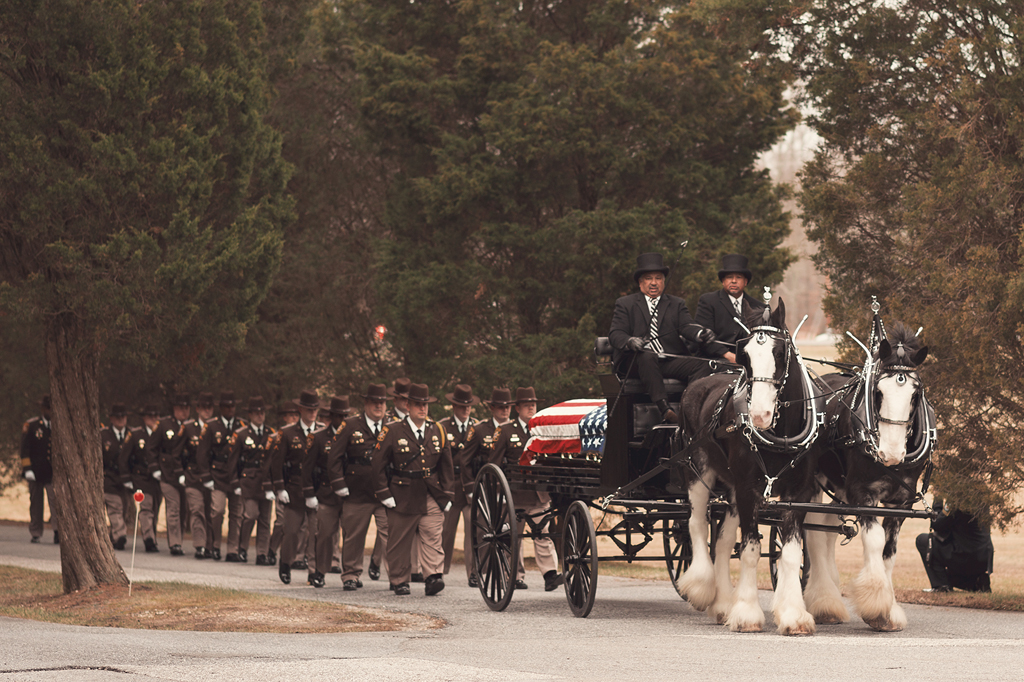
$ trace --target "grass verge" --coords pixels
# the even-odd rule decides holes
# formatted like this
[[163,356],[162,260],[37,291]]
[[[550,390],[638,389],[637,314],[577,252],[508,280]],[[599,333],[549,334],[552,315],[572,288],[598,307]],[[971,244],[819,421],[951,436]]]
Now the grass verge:
[[0,565],[0,615],[71,625],[163,630],[270,633],[318,633],[371,632],[436,629],[444,625],[443,620],[415,614],[405,614],[324,602],[293,599],[234,590],[172,582],[135,584],[129,598],[127,586],[101,586],[64,595],[60,574]]

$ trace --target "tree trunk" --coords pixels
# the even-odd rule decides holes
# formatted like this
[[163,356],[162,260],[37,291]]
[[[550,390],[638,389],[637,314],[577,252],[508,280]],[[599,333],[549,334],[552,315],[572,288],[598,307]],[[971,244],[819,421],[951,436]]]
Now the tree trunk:
[[97,353],[89,333],[75,316],[66,313],[50,321],[47,329],[46,353],[50,382],[52,418],[52,454],[55,507],[59,531],[64,592],[68,593],[102,584],[127,584],[127,577],[114,554],[105,517],[103,494],[97,375]]

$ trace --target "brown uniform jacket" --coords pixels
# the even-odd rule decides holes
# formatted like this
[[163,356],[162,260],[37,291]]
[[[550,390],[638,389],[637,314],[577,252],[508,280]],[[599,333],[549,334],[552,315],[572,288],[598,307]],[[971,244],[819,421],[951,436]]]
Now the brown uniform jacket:
[[303,483],[303,494],[306,498],[317,497],[318,502],[339,506],[343,499],[335,495],[331,486],[331,477],[329,471],[328,464],[332,447],[337,435],[341,430],[335,432],[332,426],[328,425],[314,433],[312,445],[308,448],[302,469]]
[[312,445],[315,431],[325,427],[321,422],[313,425],[314,433],[305,436],[301,421],[282,428],[277,439],[273,441],[270,460],[270,476],[275,493],[286,489],[289,497],[288,507],[297,510],[305,509],[302,469],[308,450]]
[[476,420],[470,418],[466,425],[466,432],[460,433],[455,419],[452,415],[438,421],[438,425],[446,431],[452,452],[453,463],[455,479],[457,483],[461,481],[461,471],[463,467],[463,460],[470,436],[473,432],[473,427],[477,424]]
[[151,495],[158,495],[160,491],[159,482],[153,477],[153,473],[159,470],[157,459],[152,449],[152,438],[145,427],[138,427],[130,431],[122,446],[122,461],[136,490],[141,490]]
[[396,500],[396,512],[413,515],[427,513],[427,495],[431,494],[442,509],[453,500],[455,483],[451,451],[446,432],[433,421],[428,419],[424,425],[424,441],[422,446],[418,443],[409,419],[390,423],[384,426],[374,448],[372,458],[372,474],[377,498],[382,501],[391,496]]
[[213,480],[209,461],[210,445],[209,430],[206,424],[197,418],[185,422],[179,431],[175,448],[175,452],[180,459],[185,475],[185,487],[197,488],[201,487],[207,482]]
[[462,451],[461,476],[461,481],[465,491],[471,493],[475,485],[475,478],[484,464],[490,461],[493,454],[493,441],[495,433],[499,428],[492,417],[474,425],[467,435],[465,446]]
[[241,487],[243,499],[263,499],[266,492],[273,492],[269,474],[270,445],[278,431],[264,424],[257,435],[255,427],[248,425],[238,429],[231,435],[231,443],[233,451],[232,458],[236,463],[238,479],[237,487]]
[[[365,503],[376,502],[372,465],[372,453],[376,441],[364,415],[359,415],[348,418],[332,443],[327,465],[331,486],[334,491],[349,487],[350,494],[348,498],[354,502]],[[383,432],[383,422],[380,427]]]
[[153,441],[151,449],[155,455],[162,475],[161,482],[179,487],[179,478],[184,474],[180,453],[178,446],[184,422],[180,423],[173,418],[166,418],[161,420],[151,437]]
[[41,417],[35,417],[24,423],[21,445],[22,473],[29,469],[33,471],[37,483],[46,485],[52,483],[51,442],[51,422],[44,422]]
[[[509,422],[503,424],[493,438],[493,447],[490,462],[499,466],[507,474],[510,468],[518,465],[529,436],[518,418],[514,418]],[[546,505],[551,500],[547,494],[528,490],[518,490],[513,492],[513,502],[517,508],[533,508]]]
[[126,425],[123,435],[123,439],[120,443],[115,436],[113,427],[103,427],[100,432],[104,474],[103,489],[105,494],[120,494],[126,491],[124,484],[131,480],[126,461],[122,456],[124,452],[123,443],[130,438],[131,433]]
[[239,419],[234,417],[230,426],[226,426],[220,416],[209,419],[206,423],[210,445],[209,457],[211,473],[216,489],[226,493],[231,493],[238,487],[237,454],[233,446],[232,439],[235,430],[245,424]]

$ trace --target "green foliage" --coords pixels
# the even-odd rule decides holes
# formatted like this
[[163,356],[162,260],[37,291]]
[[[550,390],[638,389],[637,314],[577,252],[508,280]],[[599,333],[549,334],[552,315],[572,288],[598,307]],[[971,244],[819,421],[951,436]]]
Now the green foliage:
[[634,289],[631,275],[637,253],[659,249],[674,266],[669,290],[691,300],[718,285],[715,275],[721,253],[744,251],[766,282],[778,281],[792,257],[777,247],[789,228],[779,201],[786,195],[754,163],[797,119],[784,100],[785,73],[757,55],[748,38],[757,32],[706,22],[678,3],[573,1],[561,3],[480,2],[438,3],[350,0],[339,4],[338,29],[359,79],[362,122],[388,168],[383,229],[378,245],[376,313],[388,328],[391,347],[405,372],[440,389],[462,379],[486,394],[493,385],[532,385],[551,402],[597,391],[591,365],[593,337],[606,334],[615,298]]
[[885,318],[922,326],[933,360],[922,370],[930,399],[936,405],[941,427],[935,484],[938,492],[964,510],[991,514],[999,525],[1008,523],[1022,510],[1017,493],[1024,479],[1021,455],[1024,439],[1019,426],[1024,416],[1024,357],[1020,336],[1024,329],[1024,280],[1021,265],[1024,175],[1020,152],[1022,139],[1024,28],[1017,4],[972,0],[956,3],[913,0],[897,4],[826,1],[808,3],[800,24],[794,26],[796,53],[806,79],[808,100],[817,113],[812,122],[825,141],[814,161],[805,168],[802,200],[810,237],[819,243],[818,264],[831,281],[825,307],[837,328],[866,329],[871,294],[880,297]]

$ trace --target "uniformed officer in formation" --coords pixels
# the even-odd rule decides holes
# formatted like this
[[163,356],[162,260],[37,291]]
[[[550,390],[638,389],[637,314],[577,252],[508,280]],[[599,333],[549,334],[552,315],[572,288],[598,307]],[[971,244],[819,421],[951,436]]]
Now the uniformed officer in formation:
[[[284,532],[284,505],[276,502],[276,493],[273,489],[272,473],[270,468],[271,462],[268,457],[267,470],[267,479],[270,483],[275,502],[274,520],[267,557],[268,565],[272,566],[276,564]],[[273,452],[276,442],[281,438],[281,430],[288,426],[295,424],[299,421],[299,408],[293,401],[287,401],[279,406],[277,411],[281,421],[280,427],[271,436],[267,446],[268,452]],[[305,520],[300,527],[300,536],[298,540],[298,546],[303,546],[306,541]]]
[[[521,464],[522,455],[530,435],[528,422],[537,412],[537,399],[533,387],[519,387],[516,391],[515,407],[517,414],[516,418],[501,426],[494,437],[493,449],[490,461],[507,471],[509,467]],[[549,538],[537,538],[533,540],[535,551],[535,560],[544,577],[545,591],[552,591],[562,584],[562,577],[557,571],[557,561],[553,541]],[[513,502],[517,510],[524,510],[526,514],[536,518],[547,512],[550,507],[550,496],[545,492],[526,490],[515,490],[513,494]],[[527,589],[522,552],[520,552],[516,589]]]
[[444,587],[442,537],[444,513],[450,509],[455,485],[451,451],[446,432],[428,417],[428,405],[436,401],[425,384],[411,384],[408,391],[409,413],[405,419],[387,424],[379,437],[372,456],[372,472],[377,497],[388,509],[388,537],[387,560],[390,583],[396,595],[410,594],[412,538],[418,537],[421,545],[420,567],[425,576],[425,594],[429,596],[438,594]]
[[122,458],[130,475],[130,488],[143,492],[144,497],[139,506],[138,517],[139,528],[144,540],[145,551],[149,553],[159,552],[156,537],[157,518],[162,500],[160,481],[162,477],[157,458],[153,450],[153,439],[149,430],[145,427],[140,427],[131,430],[123,446]]
[[213,537],[209,524],[211,499],[211,493],[215,486],[210,467],[210,451],[211,443],[207,421],[212,418],[213,408],[213,393],[204,392],[200,394],[196,404],[197,417],[184,423],[179,433],[176,451],[181,460],[184,471],[184,481],[195,559],[220,558],[219,553],[214,554]]
[[237,552],[242,510],[238,473],[237,453],[233,445],[234,431],[245,424],[235,416],[236,406],[234,391],[223,391],[218,402],[219,416],[207,420],[208,437],[210,441],[209,461],[214,487],[211,492],[209,527],[212,534],[211,544],[213,559],[220,559],[223,542],[222,536],[225,510],[228,514],[228,530],[226,561],[233,562],[241,561]]
[[185,493],[185,479],[179,447],[179,434],[183,433],[184,424],[189,420],[191,409],[191,401],[188,393],[178,393],[173,396],[171,417],[160,419],[156,406],[148,405],[142,410],[143,422],[153,441],[152,448],[161,474],[159,479],[165,514],[166,529],[170,555],[179,557],[185,553],[182,547],[184,534],[188,528],[189,517],[187,499]]
[[235,451],[233,458],[237,463],[240,495],[243,507],[243,512],[236,555],[240,562],[247,562],[250,539],[255,526],[256,532],[256,565],[264,566],[269,565],[268,556],[274,500],[273,488],[269,476],[269,458],[268,443],[276,431],[265,424],[266,418],[263,396],[249,397],[247,408],[249,423],[237,429],[232,437],[232,446]]
[[472,417],[473,407],[480,403],[479,397],[473,395],[471,385],[457,384],[452,393],[445,394],[445,398],[452,406],[453,414],[440,420],[439,424],[447,433],[452,453],[456,485],[452,507],[446,514],[442,537],[442,544],[445,557],[444,564],[444,574],[448,574],[451,566],[457,530],[460,518],[464,516],[464,555],[466,559],[467,578],[472,582],[472,575],[470,522],[469,515],[470,510],[464,488],[461,484],[461,473],[464,455],[469,436],[476,422]]
[[50,509],[50,522],[54,532],[53,539],[54,544],[59,544],[59,530],[55,513],[52,479],[51,440],[51,407],[49,395],[43,395],[38,404],[40,415],[29,420],[23,425],[20,451],[23,477],[28,481],[30,500],[30,534],[32,543],[38,543],[43,532],[44,498]]
[[109,523],[111,540],[114,548],[118,550],[124,550],[127,542],[127,527],[135,523],[135,506],[129,484],[131,480],[126,462],[122,456],[123,446],[129,435],[127,424],[128,416],[126,406],[122,403],[113,403],[108,414],[112,425],[103,427],[100,432],[101,447],[103,463],[103,490],[105,507]]
[[326,427],[315,432],[312,444],[303,463],[303,494],[314,502],[315,520],[311,526],[315,531],[315,563],[310,568],[309,583],[318,588],[325,586],[325,574],[330,572],[340,545],[340,525],[344,499],[348,494],[348,489],[334,490],[329,470],[329,461],[333,443],[344,425],[344,419],[351,415],[348,396],[332,396],[327,413],[329,421]]
[[[343,500],[341,521],[342,535],[342,581],[344,591],[354,591],[362,586],[361,577],[364,559],[366,538],[371,518],[375,521],[382,546],[386,547],[388,536],[387,518],[384,505],[375,496],[372,467],[372,451],[379,435],[383,429],[387,406],[386,401],[388,397],[384,384],[370,384],[362,396],[364,408],[362,414],[347,419],[331,445],[327,465],[332,491]],[[377,564],[376,577],[371,576],[375,581],[379,576],[379,564]]]

